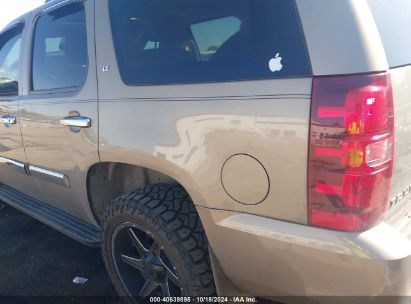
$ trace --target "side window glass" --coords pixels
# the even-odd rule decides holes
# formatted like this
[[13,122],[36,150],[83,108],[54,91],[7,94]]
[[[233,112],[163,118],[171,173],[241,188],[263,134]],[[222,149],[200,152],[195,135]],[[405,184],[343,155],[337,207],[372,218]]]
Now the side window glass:
[[44,90],[68,88],[77,88],[82,86],[86,79],[88,68],[86,21],[85,12],[83,3],[73,3],[40,16],[36,24],[34,37],[32,63],[32,90]]
[[21,43],[21,36],[22,28],[15,28],[3,34],[0,38],[0,96],[13,96],[18,95],[18,85],[19,67],[19,63]]
[[169,0],[165,1],[155,0],[109,0],[112,31],[117,60],[123,82],[127,85],[150,85],[198,83],[300,77],[312,75],[303,33],[296,8],[293,0],[207,0],[195,1]]
[[220,48],[224,43],[240,31],[242,21],[239,18],[232,16],[224,18],[217,19],[191,25],[191,31],[194,37],[195,42],[198,48],[199,54],[200,52],[201,61],[209,61],[213,56]]

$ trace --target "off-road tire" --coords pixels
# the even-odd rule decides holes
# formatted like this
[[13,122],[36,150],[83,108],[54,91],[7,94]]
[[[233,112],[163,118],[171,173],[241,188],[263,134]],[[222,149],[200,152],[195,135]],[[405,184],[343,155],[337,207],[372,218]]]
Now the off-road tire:
[[183,296],[208,296],[215,295],[216,291],[211,267],[208,249],[208,242],[202,224],[191,199],[185,190],[180,185],[154,184],[142,188],[114,200],[107,206],[102,223],[102,253],[106,268],[118,294],[122,296],[127,296],[127,292],[118,276],[113,260],[111,248],[111,240],[113,232],[117,226],[127,222],[134,223],[146,229],[159,238],[164,244],[165,253],[174,257],[180,282],[183,287]]

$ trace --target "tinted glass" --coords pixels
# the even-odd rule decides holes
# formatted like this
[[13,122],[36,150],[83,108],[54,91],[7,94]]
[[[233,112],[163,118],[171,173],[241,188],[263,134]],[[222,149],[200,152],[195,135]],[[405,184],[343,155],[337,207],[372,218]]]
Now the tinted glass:
[[118,62],[123,80],[127,85],[210,82],[305,76],[311,73],[304,40],[293,1],[287,0],[156,0],[110,0],[112,26]]
[[19,62],[21,43],[21,28],[15,28],[3,34],[0,38],[0,96],[18,95],[18,86],[19,66]]
[[64,88],[79,87],[83,85],[87,75],[88,66],[87,45],[86,24],[84,7],[82,3],[74,3],[41,16],[37,21],[34,39],[32,70],[32,90],[43,90]]
[[394,67],[398,66],[411,64],[411,0],[368,0],[369,3],[378,27],[384,46],[390,67]]
[[191,31],[194,37],[200,56],[200,61],[208,61],[225,42],[240,31],[241,27],[241,20],[233,16],[198,23],[190,26]]

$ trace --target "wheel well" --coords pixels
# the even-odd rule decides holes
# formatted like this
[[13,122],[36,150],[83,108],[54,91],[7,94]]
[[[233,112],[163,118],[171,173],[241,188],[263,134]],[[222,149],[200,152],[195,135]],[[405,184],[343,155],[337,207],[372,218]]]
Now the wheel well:
[[87,186],[90,205],[97,222],[100,224],[106,206],[114,199],[118,197],[150,184],[162,183],[169,184],[179,184],[176,180],[165,174],[151,169],[139,166],[121,163],[111,162],[103,162],[95,165],[91,167],[88,173]]

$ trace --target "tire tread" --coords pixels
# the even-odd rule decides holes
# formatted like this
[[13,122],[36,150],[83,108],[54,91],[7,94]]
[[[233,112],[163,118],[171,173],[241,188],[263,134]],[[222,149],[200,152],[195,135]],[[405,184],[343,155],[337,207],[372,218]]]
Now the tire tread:
[[[119,197],[111,202],[107,207],[104,214],[102,223],[104,236],[110,222],[113,217],[121,215],[134,215],[138,214],[142,216],[160,231],[164,231],[166,233],[169,243],[173,244],[186,267],[189,270],[191,279],[190,283],[192,295],[206,296],[215,295],[216,293],[209,255],[208,248],[208,242],[204,230],[197,212],[191,199],[187,193],[180,185],[158,184],[151,184],[132,192]],[[110,270],[106,246],[102,245],[102,251],[103,257],[110,276],[115,283],[117,275]],[[118,284],[114,284],[119,293],[119,288]]]

